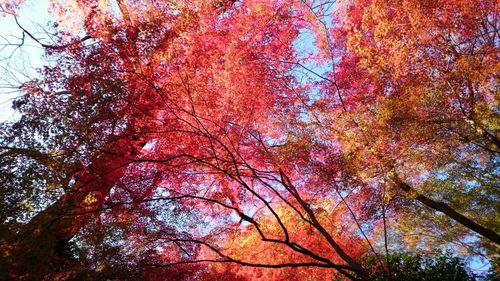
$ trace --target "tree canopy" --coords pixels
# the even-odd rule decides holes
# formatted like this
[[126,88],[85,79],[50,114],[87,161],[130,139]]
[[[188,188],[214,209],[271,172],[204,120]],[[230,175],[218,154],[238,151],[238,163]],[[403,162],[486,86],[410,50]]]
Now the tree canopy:
[[11,104],[20,117],[0,123],[0,279],[37,280],[221,280],[475,280],[462,259],[481,259],[489,264],[492,278],[498,273],[500,237],[499,205],[500,159],[499,76],[500,14],[497,0],[347,0],[343,1],[309,0],[89,0],[49,0],[52,18],[44,39],[24,26],[19,11],[31,1],[1,0],[0,16],[14,19],[20,36],[0,51],[5,62],[7,46],[22,50],[28,38],[45,51],[46,66],[38,69],[38,75],[18,83],[19,94]]

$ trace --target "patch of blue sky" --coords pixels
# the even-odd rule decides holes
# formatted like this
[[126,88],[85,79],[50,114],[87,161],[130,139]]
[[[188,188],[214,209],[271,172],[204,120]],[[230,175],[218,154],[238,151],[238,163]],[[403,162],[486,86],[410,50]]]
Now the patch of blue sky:
[[[38,77],[37,69],[47,64],[44,58],[44,49],[18,26],[15,19],[11,14],[0,18],[0,122],[12,121],[19,117],[12,108],[12,103],[13,99],[20,95],[19,87],[28,81]],[[17,18],[20,25],[31,33],[36,38],[43,42],[50,42],[49,26],[47,26],[51,18],[49,14],[49,3],[45,0],[37,0],[35,1],[28,1],[20,8]]]

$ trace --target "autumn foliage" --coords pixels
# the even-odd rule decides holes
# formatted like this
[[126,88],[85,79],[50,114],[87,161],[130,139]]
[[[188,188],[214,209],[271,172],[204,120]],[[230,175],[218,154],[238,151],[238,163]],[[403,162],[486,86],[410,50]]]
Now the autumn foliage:
[[12,106],[21,114],[19,119],[1,123],[0,172],[1,225],[0,246],[0,278],[27,280],[136,279],[157,280],[373,280],[379,276],[401,276],[391,262],[392,253],[415,251],[427,254],[436,249],[451,249],[456,255],[480,257],[494,265],[500,243],[498,216],[499,138],[499,4],[494,0],[398,1],[361,0],[343,1],[250,0],[136,1],[51,0],[50,7],[53,23],[53,42],[43,41],[22,26],[17,13],[25,1],[1,1],[0,14],[15,18],[21,33],[43,47],[50,62],[33,78],[23,82]]

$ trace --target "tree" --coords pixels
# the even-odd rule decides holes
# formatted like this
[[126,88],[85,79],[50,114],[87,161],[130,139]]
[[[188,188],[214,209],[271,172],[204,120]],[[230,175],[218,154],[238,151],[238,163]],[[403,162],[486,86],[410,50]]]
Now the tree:
[[[243,279],[252,275],[274,280],[333,277],[337,273],[348,279],[370,280],[372,274],[362,261],[362,253],[372,255],[380,270],[391,272],[390,251],[397,246],[412,247],[390,238],[421,231],[412,239],[426,243],[425,225],[432,222],[442,231],[435,240],[454,234],[451,242],[467,245],[474,236],[485,245],[477,252],[486,257],[496,254],[500,242],[496,215],[498,146],[497,80],[498,20],[494,1],[451,1],[441,4],[413,1],[356,1],[339,4],[314,1],[51,1],[56,22],[56,40],[52,45],[37,40],[55,62],[41,70],[41,76],[21,85],[22,95],[13,104],[23,117],[14,122],[2,124],[2,227],[1,248],[4,253],[1,264],[6,278],[117,278],[217,279],[221,274]],[[413,209],[439,211],[447,222],[458,224],[450,230],[440,224],[440,218],[418,213]],[[15,18],[18,2],[3,1],[2,10]],[[419,222],[412,226],[400,221],[410,215]],[[38,39],[17,21],[23,35]],[[313,45],[303,49],[296,43],[308,39]],[[37,214],[22,219],[35,209]]]
[[[423,204],[439,212],[495,243],[499,244],[498,225],[481,222],[483,216],[495,211],[489,208],[495,203],[479,204],[485,208],[480,216],[473,214],[464,216],[463,212],[481,200],[497,200],[498,189],[488,184],[490,176],[496,177],[493,166],[498,162],[499,143],[495,93],[498,42],[494,39],[498,36],[498,15],[490,13],[497,7],[495,1],[454,1],[439,3],[415,1],[399,2],[361,1],[348,7],[350,13],[337,32],[346,40],[339,40],[351,54],[339,67],[350,68],[353,64],[347,60],[357,60],[355,72],[363,71],[370,81],[369,88],[351,88],[346,98],[363,99],[363,104],[354,103],[365,119],[358,121],[369,136],[369,148],[376,144],[378,157],[389,163],[390,176],[400,189],[408,193]],[[422,171],[435,171],[434,175],[446,178],[448,173],[463,173],[466,169],[476,175],[474,180],[463,174],[459,177],[468,183],[453,182],[453,190],[458,192],[449,197],[442,187],[432,191],[432,185],[424,184],[411,187],[403,178],[422,183]],[[485,197],[477,196],[467,199],[461,194],[480,191]],[[433,200],[433,192],[444,201]],[[376,115],[375,119],[367,120],[372,115]]]
[[[463,261],[458,258],[452,256],[448,253],[443,254],[438,252],[433,258],[425,257],[420,254],[397,253],[389,256],[388,261],[392,271],[389,275],[384,269],[375,271],[372,277],[375,280],[461,280],[476,280],[476,276],[467,272],[464,265]],[[377,264],[368,257],[367,264],[369,267]]]

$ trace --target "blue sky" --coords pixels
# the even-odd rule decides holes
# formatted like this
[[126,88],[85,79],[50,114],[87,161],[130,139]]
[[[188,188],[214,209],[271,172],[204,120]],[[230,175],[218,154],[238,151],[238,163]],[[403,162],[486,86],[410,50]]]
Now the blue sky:
[[[30,76],[32,78],[37,76],[35,68],[43,66],[43,49],[38,46],[36,42],[27,36],[25,36],[23,47],[16,46],[21,43],[22,31],[16,24],[13,16],[9,15],[4,17],[0,16],[0,122],[10,120],[16,117],[11,107],[12,100],[20,93],[14,88],[23,82],[27,81]],[[48,1],[42,0],[32,0],[25,3],[19,11],[18,19],[20,24],[38,38],[47,38],[43,31],[50,18],[48,11]]]

